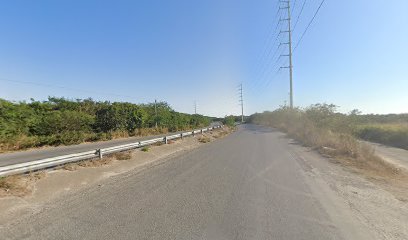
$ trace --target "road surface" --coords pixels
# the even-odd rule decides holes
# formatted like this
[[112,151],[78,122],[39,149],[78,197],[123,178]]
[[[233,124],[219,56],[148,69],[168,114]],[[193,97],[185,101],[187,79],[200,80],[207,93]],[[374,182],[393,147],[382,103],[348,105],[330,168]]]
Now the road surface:
[[16,223],[0,228],[1,239],[179,239],[325,239],[362,239],[358,236],[350,237],[350,231],[338,222],[350,222],[340,214],[334,218],[323,202],[327,201],[324,194],[317,194],[313,191],[305,173],[307,169],[301,165],[291,151],[291,147],[281,133],[252,125],[242,125],[238,131],[222,139],[205,145],[183,155],[171,158],[158,165],[137,173],[131,172],[104,180],[99,185],[90,187],[58,200],[49,203],[45,208],[30,216],[21,219]]
[[[120,145],[137,142],[160,137],[164,137],[166,135],[155,135],[157,136],[141,137],[133,137],[99,142],[79,144],[79,145],[62,146],[54,147],[49,147],[41,149],[35,149],[24,151],[5,153],[0,154],[0,167],[21,163],[43,159],[48,158],[77,153],[94,150],[102,148],[106,148]],[[186,132],[185,131],[181,131],[176,133]]]

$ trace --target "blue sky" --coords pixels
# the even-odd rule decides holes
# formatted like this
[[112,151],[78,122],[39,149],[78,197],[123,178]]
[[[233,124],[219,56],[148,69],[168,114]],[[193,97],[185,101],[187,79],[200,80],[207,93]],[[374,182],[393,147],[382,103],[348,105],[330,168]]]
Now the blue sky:
[[[199,113],[216,116],[241,113],[238,104],[238,84],[244,83],[245,114],[274,109],[288,100],[288,70],[276,71],[287,62],[284,58],[271,58],[276,46],[274,31],[276,25],[277,0],[246,1],[242,0],[214,0],[198,1],[184,0],[162,1],[149,0],[139,1],[66,0],[32,1],[1,1],[0,30],[0,98],[11,100],[45,99],[49,96],[62,96],[75,99],[92,97],[97,100],[126,101],[137,103],[151,102],[155,99],[167,101],[178,111],[193,113],[196,100]],[[397,113],[408,112],[408,0],[383,1],[326,0],[319,13],[294,54],[294,105],[303,107],[318,102],[335,103],[344,112],[357,108],[366,113]],[[293,33],[293,41],[295,45],[321,1],[317,0],[306,0],[305,8]],[[304,0],[292,0],[294,23],[297,18]]]

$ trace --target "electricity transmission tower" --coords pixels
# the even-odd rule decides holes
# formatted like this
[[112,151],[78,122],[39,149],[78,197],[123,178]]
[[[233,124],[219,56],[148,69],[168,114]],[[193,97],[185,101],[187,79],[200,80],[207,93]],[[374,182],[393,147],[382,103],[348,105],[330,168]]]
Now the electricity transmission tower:
[[283,11],[287,10],[287,18],[280,18],[279,21],[282,22],[287,22],[287,30],[282,31],[282,30],[278,33],[281,34],[288,34],[288,42],[281,42],[280,45],[288,45],[288,54],[284,55],[280,55],[280,57],[288,57],[289,59],[289,66],[283,66],[280,68],[288,68],[289,70],[290,91],[290,97],[289,102],[291,110],[293,107],[293,75],[292,70],[293,72],[292,57],[292,38],[291,21],[290,0],[281,0],[279,2],[287,5],[285,6],[279,6],[279,11]]
[[239,101],[241,106],[241,121],[243,124],[244,120],[244,115],[243,104],[244,106],[243,97],[243,91],[242,82],[239,87],[239,91],[240,97]]

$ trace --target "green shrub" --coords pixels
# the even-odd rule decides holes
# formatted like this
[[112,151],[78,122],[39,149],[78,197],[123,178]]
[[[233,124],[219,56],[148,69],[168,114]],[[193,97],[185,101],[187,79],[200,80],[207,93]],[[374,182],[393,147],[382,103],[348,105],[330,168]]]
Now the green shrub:
[[355,135],[362,139],[373,142],[375,142],[400,148],[407,149],[408,151],[408,127],[401,125],[396,124],[394,125],[385,124],[381,125],[364,125],[356,127],[355,132],[354,130]]
[[234,126],[235,126],[235,117],[231,115],[230,116],[226,116],[223,120],[223,124],[231,127]]
[[49,145],[65,145],[76,144],[87,141],[96,141],[140,135],[145,135],[190,129],[209,125],[211,118],[196,114],[192,115],[176,112],[165,102],[152,103],[139,105],[130,103],[114,102],[96,102],[91,99],[79,100],[70,100],[63,98],[50,97],[47,101],[42,102],[33,100],[29,103],[23,102],[16,103],[0,99],[0,151],[16,150]]
[[146,152],[147,152],[151,149],[147,146],[145,146],[141,148],[141,151]]

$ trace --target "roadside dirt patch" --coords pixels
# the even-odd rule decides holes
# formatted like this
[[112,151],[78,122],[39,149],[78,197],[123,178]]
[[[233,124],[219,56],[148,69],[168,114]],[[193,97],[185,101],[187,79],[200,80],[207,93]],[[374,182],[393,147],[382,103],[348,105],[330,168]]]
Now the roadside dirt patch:
[[211,142],[211,141],[210,137],[206,136],[202,136],[198,138],[198,141],[201,143],[206,143]]
[[333,158],[332,161],[338,163],[347,168],[351,171],[355,173],[359,174],[364,177],[368,180],[378,185],[385,190],[390,192],[398,199],[404,201],[408,201],[408,192],[406,191],[408,188],[408,173],[405,169],[391,163],[376,155],[372,147],[366,145],[362,145],[360,150],[361,154],[355,158],[347,158],[339,156]]
[[130,160],[132,157],[132,152],[130,151],[124,151],[126,152],[121,152],[113,154],[113,156],[111,157],[113,157],[117,160]]
[[[353,162],[345,162],[354,160],[339,160],[332,158],[328,159],[320,156],[320,154],[312,149],[303,147],[298,145],[291,145],[297,157],[296,159],[309,166],[311,170],[307,172],[315,185],[321,178],[329,188],[331,193],[341,197],[342,201],[353,214],[351,218],[360,222],[373,232],[376,235],[371,239],[377,239],[390,240],[388,239],[403,240],[408,239],[408,191],[408,179],[401,173],[389,175],[389,172],[382,173],[378,166],[370,170],[365,167]],[[321,187],[317,187],[316,191],[321,191]],[[331,194],[326,192],[323,194]]]
[[235,131],[236,131],[236,128],[235,128],[224,126],[223,128],[219,129],[215,130],[217,131],[210,132],[211,138],[215,139],[222,138],[226,136]]
[[23,197],[32,193],[34,188],[35,183],[39,180],[47,176],[45,171],[40,171],[40,172],[18,175],[8,176],[0,179],[0,197],[14,196]]
[[112,156],[106,156],[108,157],[104,157],[101,159],[95,159],[83,161],[78,162],[77,164],[82,167],[98,167],[110,164],[114,159]]
[[234,131],[236,129],[228,127],[224,127],[224,128],[217,130],[209,132],[207,132],[198,137],[198,141],[201,143],[208,143],[213,141],[216,139],[222,138],[228,135]]

